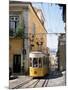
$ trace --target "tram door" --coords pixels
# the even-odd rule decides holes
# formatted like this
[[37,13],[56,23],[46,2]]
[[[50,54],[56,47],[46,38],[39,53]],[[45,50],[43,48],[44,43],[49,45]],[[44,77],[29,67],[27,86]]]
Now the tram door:
[[16,73],[20,73],[21,69],[21,55],[14,55],[13,58],[13,72]]

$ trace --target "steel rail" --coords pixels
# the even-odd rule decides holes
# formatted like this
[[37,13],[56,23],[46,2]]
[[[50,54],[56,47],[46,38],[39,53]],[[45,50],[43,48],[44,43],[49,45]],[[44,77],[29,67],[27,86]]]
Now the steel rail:
[[31,79],[29,80],[28,80],[19,84],[16,86],[11,89],[17,89],[30,82],[32,79]]
[[26,87],[26,88],[30,88],[30,86],[35,85],[31,88],[34,88],[40,80],[38,78],[37,81],[34,82]]

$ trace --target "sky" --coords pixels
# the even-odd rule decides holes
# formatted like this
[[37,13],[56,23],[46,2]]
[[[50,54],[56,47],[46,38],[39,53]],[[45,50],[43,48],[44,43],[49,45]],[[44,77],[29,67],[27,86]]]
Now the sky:
[[33,3],[33,6],[38,8],[42,9],[43,14],[45,18],[45,27],[48,33],[52,33],[54,34],[48,34],[47,37],[47,46],[51,49],[56,49],[57,51],[58,45],[58,36],[59,34],[56,35],[56,34],[53,33],[63,33],[65,32],[64,27],[64,23],[62,19],[62,9],[60,9],[60,8],[57,4],[45,3]]

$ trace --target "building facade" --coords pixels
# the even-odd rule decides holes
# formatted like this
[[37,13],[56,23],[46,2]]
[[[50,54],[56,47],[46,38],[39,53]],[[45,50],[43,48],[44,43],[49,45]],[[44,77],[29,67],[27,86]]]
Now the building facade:
[[66,70],[66,34],[62,34],[59,36],[58,43],[58,50],[57,54],[58,58],[58,69],[61,71]]
[[34,8],[31,3],[27,2],[14,1],[10,1],[9,4],[9,65],[12,69],[13,73],[19,73],[23,72],[23,69],[25,73],[27,73],[29,68],[28,69],[29,65],[28,61],[29,59],[29,52],[34,51],[41,51],[45,52],[47,45],[47,39],[46,32],[47,32],[41,20],[37,14]]

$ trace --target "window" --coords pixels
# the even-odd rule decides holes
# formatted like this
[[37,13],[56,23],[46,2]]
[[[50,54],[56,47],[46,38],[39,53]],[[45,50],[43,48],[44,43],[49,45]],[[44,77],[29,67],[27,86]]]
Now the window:
[[29,64],[32,68],[32,58],[30,58],[29,63]]
[[17,25],[19,21],[19,16],[10,16],[9,19],[9,32],[10,36],[14,36],[15,34]]
[[38,67],[38,62],[37,58],[34,58],[33,61],[33,67]]
[[42,58],[39,58],[39,67],[42,67]]
[[43,63],[44,67],[48,67],[49,66],[49,62],[48,57],[44,57],[43,59]]
[[46,59],[47,58],[43,57],[43,64],[45,67],[46,63]]
[[47,66],[49,66],[49,56],[48,58],[47,56],[46,61]]

